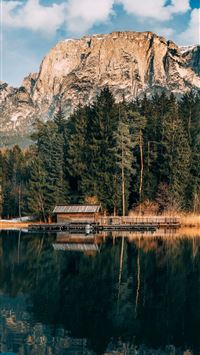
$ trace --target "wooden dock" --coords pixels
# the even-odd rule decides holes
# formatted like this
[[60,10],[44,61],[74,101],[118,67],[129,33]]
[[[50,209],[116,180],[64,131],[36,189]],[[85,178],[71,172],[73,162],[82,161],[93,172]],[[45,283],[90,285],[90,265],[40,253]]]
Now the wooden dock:
[[151,231],[155,231],[157,227],[155,226],[157,225],[149,224],[109,224],[111,225],[107,224],[109,225],[101,225],[97,227],[98,231],[105,231],[109,232],[116,231],[147,231],[145,230]]
[[72,222],[70,223],[61,223],[37,224],[33,224],[28,226],[28,230],[31,232],[62,232],[81,233],[88,234],[92,231],[95,231],[97,227],[97,223],[76,222]]
[[31,232],[49,232],[53,233],[58,232],[62,232],[79,233],[90,234],[90,233],[106,231],[140,231],[147,230],[154,231],[156,230],[156,226],[151,224],[152,225],[144,225],[140,224],[136,225],[132,224],[128,225],[129,224],[123,225],[124,224],[118,225],[105,225],[93,224],[89,223],[85,225],[83,224],[37,224],[31,225],[28,227],[28,231]]
[[107,232],[116,231],[154,231],[158,228],[176,228],[180,227],[180,222],[179,218],[175,217],[169,217],[155,216],[146,217],[142,216],[138,217],[117,217],[113,216],[109,217],[102,217],[96,222],[90,222],[92,221],[85,222],[81,221],[73,222],[61,223],[39,224],[35,224],[29,225],[28,230],[31,232],[62,232],[79,233],[88,234],[93,233],[97,233],[103,231],[109,231]]

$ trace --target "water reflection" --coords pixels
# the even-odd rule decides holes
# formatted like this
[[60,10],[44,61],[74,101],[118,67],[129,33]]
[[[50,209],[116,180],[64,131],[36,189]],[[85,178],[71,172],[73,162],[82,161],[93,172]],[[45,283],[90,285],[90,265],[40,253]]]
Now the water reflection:
[[86,237],[77,235],[72,238],[63,234],[49,236],[16,232],[2,232],[0,239],[0,352],[11,351],[18,354],[135,354],[137,349],[137,354],[182,354],[187,350],[194,354],[200,354],[200,238],[180,238],[139,235],[124,233],[121,238],[116,235],[102,235]]

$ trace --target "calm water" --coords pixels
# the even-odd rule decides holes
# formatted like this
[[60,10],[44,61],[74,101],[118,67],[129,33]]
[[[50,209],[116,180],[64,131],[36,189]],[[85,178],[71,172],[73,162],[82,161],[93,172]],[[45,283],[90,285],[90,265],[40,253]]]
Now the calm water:
[[58,355],[69,354],[171,354],[200,354],[200,238],[186,238],[172,239],[149,237],[134,238],[130,235],[120,238],[98,236],[95,243],[76,245],[63,243],[65,236],[28,234],[17,232],[1,232],[0,237],[0,353],[9,352],[16,354],[54,354]]

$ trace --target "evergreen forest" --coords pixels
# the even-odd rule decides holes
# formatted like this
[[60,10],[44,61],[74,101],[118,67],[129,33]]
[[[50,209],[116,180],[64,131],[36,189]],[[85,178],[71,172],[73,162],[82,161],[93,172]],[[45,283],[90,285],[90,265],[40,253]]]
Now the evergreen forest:
[[34,128],[32,136],[33,144],[25,149],[15,146],[9,149],[0,149],[0,215],[4,218],[19,217],[32,214],[45,221],[51,218],[53,208],[56,204],[77,203],[100,203],[108,214],[115,214],[124,215],[133,209],[139,213],[145,213],[149,208],[153,213],[160,214],[166,211],[191,211],[196,213],[200,212],[200,96],[193,92],[185,94],[181,99],[177,100],[174,95],[168,96],[164,93],[150,98],[144,97],[129,103],[124,100],[117,104],[109,89],[105,87],[90,106],[80,106],[67,120],[61,108],[57,112],[53,120],[45,122],[37,121]]

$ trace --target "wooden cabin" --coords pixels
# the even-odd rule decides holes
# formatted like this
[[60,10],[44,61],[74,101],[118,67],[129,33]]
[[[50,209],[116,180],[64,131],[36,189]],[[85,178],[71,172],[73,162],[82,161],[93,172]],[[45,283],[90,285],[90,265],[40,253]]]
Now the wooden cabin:
[[58,205],[54,207],[53,213],[56,217],[56,221],[57,223],[78,222],[88,222],[90,223],[94,222],[98,222],[99,219],[101,215],[101,205],[91,204],[83,204],[79,205]]

